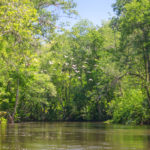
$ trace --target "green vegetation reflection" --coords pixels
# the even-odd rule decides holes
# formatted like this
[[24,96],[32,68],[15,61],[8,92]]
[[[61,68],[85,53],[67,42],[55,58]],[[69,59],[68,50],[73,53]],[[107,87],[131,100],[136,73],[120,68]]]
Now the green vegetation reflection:
[[11,149],[17,150],[20,149],[30,149],[35,150],[46,149],[44,150],[52,149],[56,150],[57,149],[69,149],[73,150],[74,149],[82,150],[91,149],[89,150],[98,149],[107,149],[118,150],[127,149],[148,150],[150,145],[149,138],[149,134],[150,130],[149,127],[143,127],[139,126],[139,127],[130,126],[106,125],[98,123],[79,123],[67,122],[55,123],[24,123],[9,125],[5,128],[2,126],[0,126],[0,132],[2,133],[0,136],[0,150]]

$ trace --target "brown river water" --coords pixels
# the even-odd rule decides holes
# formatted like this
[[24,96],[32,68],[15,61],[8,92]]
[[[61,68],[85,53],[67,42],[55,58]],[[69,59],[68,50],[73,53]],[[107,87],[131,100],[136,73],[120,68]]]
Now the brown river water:
[[0,150],[150,150],[150,126],[134,126],[112,125],[106,125],[101,123],[93,122],[57,122],[41,123],[36,122],[32,123],[22,123],[10,125],[4,126],[6,125],[0,125]]

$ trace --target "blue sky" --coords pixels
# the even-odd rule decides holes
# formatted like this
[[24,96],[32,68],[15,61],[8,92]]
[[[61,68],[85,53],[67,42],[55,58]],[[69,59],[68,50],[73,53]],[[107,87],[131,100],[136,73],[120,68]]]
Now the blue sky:
[[77,23],[81,19],[87,19],[93,23],[95,25],[101,26],[101,25],[103,21],[107,21],[109,19],[113,16],[114,16],[113,7],[112,9],[112,4],[115,3],[116,0],[74,0],[75,3],[77,3],[77,5],[76,9],[79,14],[79,16],[77,17],[68,19],[67,17],[60,17],[58,22],[58,26],[63,22],[69,22],[70,26],[66,26],[66,28],[70,29],[70,27]]
[[116,0],[75,0],[73,1],[77,3],[77,8],[76,8],[79,13],[80,17],[83,19],[87,19],[91,21],[96,25],[101,25],[101,24],[103,20],[107,20],[113,16],[114,15],[113,10],[111,6],[115,1]]

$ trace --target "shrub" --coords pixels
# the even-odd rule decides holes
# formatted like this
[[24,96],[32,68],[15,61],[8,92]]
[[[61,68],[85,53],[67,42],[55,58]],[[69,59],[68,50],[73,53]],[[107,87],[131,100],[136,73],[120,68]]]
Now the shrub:
[[[111,111],[112,115],[112,119],[114,123],[132,124],[142,124],[148,120],[149,120],[149,117],[148,104],[144,101],[146,101],[145,97],[141,90],[131,89],[133,90],[127,91],[126,90],[122,97],[118,98],[117,99],[110,102],[109,106],[109,114]],[[145,106],[146,104],[148,105],[146,106]]]

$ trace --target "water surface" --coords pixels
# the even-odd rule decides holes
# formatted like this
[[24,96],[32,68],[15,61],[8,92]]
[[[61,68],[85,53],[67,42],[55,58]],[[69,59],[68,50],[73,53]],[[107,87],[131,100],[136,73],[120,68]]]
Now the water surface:
[[0,125],[0,150],[150,150],[150,126],[131,126],[109,125],[105,125],[100,123],[78,122],[75,123],[71,122],[65,122],[39,123],[23,123],[4,126],[5,125]]

